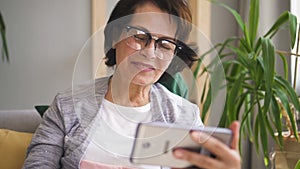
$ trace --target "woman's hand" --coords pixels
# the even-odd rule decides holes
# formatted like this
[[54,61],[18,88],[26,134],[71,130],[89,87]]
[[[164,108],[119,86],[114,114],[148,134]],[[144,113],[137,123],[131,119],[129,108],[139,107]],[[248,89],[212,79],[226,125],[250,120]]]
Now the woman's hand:
[[[236,122],[233,122],[229,128],[233,131],[233,138],[231,143],[229,147],[220,141],[203,133],[197,132],[195,131],[191,133],[191,137],[194,141],[199,143],[200,144],[216,156],[216,158],[212,158],[208,156],[182,149],[176,149],[174,152],[174,156],[177,158],[186,160],[198,167],[200,168],[211,169],[240,169],[241,167],[241,160],[238,147],[239,137],[239,122],[235,121]],[[203,140],[207,140],[204,143]]]

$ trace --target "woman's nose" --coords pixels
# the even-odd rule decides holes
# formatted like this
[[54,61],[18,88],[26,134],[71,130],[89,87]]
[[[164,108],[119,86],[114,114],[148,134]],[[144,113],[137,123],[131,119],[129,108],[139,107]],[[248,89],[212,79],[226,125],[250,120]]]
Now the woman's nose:
[[151,40],[140,52],[142,55],[148,58],[152,58],[151,59],[156,57],[155,52],[155,41],[153,40]]

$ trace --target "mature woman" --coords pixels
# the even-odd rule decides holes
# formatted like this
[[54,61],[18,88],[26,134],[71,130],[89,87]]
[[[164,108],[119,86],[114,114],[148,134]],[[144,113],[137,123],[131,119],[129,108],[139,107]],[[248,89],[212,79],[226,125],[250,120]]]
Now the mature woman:
[[[107,66],[115,66],[114,76],[97,79],[93,85],[86,84],[74,89],[59,93],[44,116],[44,120],[37,130],[28,149],[28,154],[23,168],[82,168],[161,168],[161,166],[134,165],[129,162],[129,156],[132,146],[137,123],[157,121],[182,125],[201,126],[198,107],[186,100],[172,93],[157,82],[169,66],[171,68],[176,55],[188,65],[195,59],[188,53],[183,44],[189,35],[191,18],[190,8],[185,0],[120,0],[113,11],[105,29],[105,39],[106,61]],[[174,150],[174,157],[184,159],[201,168],[240,168],[240,159],[237,146],[238,138],[238,123],[233,123],[232,128],[234,135],[230,148],[212,137],[202,145],[216,155],[217,159],[181,149]],[[200,137],[199,132],[192,132],[191,137],[197,142]]]

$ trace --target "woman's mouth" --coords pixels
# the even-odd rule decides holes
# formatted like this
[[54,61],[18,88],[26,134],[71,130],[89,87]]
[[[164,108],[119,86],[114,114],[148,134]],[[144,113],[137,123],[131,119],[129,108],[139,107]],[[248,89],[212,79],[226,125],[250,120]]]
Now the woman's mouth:
[[155,70],[155,69],[152,65],[139,62],[132,62],[133,65],[138,69],[142,71],[146,71],[146,72]]

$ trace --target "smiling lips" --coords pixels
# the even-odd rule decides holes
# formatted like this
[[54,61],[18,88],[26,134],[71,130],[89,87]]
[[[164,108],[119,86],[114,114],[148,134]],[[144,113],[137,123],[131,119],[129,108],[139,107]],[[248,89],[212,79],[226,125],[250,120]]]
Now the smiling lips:
[[155,69],[152,65],[139,62],[132,62],[135,67],[142,71],[146,71],[146,72],[155,70]]

